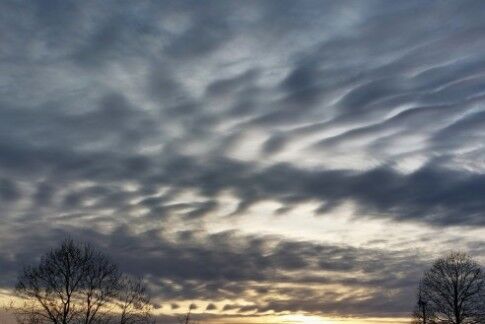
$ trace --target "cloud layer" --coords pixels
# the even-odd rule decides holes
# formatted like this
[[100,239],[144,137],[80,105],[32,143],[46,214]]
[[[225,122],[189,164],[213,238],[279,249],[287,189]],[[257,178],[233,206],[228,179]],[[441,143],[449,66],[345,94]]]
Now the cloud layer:
[[[432,256],[428,249],[416,254],[413,239],[422,247],[427,234],[457,228],[453,241],[482,257],[481,242],[466,236],[467,232],[481,233],[485,224],[484,109],[484,2],[478,1],[427,3],[420,1],[268,1],[264,2],[178,1],[124,3],[105,1],[51,1],[44,3],[5,1],[0,6],[0,200],[1,269],[3,286],[10,288],[19,265],[30,260],[65,234],[96,241],[133,273],[149,276],[156,298],[175,305],[183,300],[204,300],[208,311],[248,314],[291,311],[325,315],[388,316],[408,314],[409,306],[399,301],[412,299],[415,279]],[[409,236],[408,244],[395,250],[393,238],[368,236],[368,241],[382,240],[385,244],[377,247],[327,240],[323,229],[321,241],[305,238],[306,227],[294,221],[295,236],[265,232],[261,227],[246,225],[256,217],[278,221],[302,212],[301,219],[313,217],[329,228],[343,221],[353,232],[368,221],[394,228],[416,226],[416,236]],[[431,244],[443,243],[444,238],[427,238]]]

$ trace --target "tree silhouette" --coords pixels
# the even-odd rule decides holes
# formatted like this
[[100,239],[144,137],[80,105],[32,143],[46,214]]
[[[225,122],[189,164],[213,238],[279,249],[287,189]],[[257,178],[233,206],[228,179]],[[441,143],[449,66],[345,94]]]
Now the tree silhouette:
[[[41,257],[39,264],[25,267],[19,275],[16,290],[18,296],[24,299],[24,304],[14,309],[18,321],[25,324],[42,323],[68,324],[73,323],[91,324],[96,323],[121,323],[125,324],[140,323],[146,323],[149,316],[150,302],[146,293],[146,289],[141,280],[135,281],[121,274],[116,264],[98,250],[88,244],[78,243],[70,239],[65,239],[59,247],[50,251]],[[144,316],[135,316],[143,311]],[[119,318],[113,314],[120,314]]]
[[485,323],[485,305],[484,301],[485,285],[485,276],[479,264],[468,255],[464,253],[453,252],[447,256],[436,260],[432,266],[424,275],[418,288],[418,298],[415,309],[414,318],[414,323],[433,324],[466,324]]
[[423,285],[421,281],[418,287],[417,300],[413,314],[413,324],[431,324],[430,317],[430,313],[428,309],[429,308],[428,303],[424,296],[423,295]]
[[120,310],[120,324],[151,323],[151,306],[149,296],[148,296],[146,287],[141,279],[134,279],[123,275],[120,280],[120,288],[118,293],[117,304]]
[[179,317],[178,321],[179,323],[180,324],[199,324],[199,323],[193,320],[192,315],[191,313],[194,308],[195,310],[195,305],[193,304],[191,304],[188,309],[188,310],[184,316]]

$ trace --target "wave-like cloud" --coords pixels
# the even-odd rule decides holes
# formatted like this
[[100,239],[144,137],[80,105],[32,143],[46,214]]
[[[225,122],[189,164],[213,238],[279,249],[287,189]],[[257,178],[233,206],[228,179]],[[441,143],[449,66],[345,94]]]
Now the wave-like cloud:
[[[236,232],[213,234],[219,218],[241,220],[262,201],[280,204],[274,216],[266,212],[260,217],[283,217],[302,206],[318,206],[312,212],[324,222],[340,222],[338,209],[353,204],[352,220],[377,221],[395,226],[418,224],[423,229],[482,230],[485,192],[483,132],[484,120],[484,6],[482,1],[437,2],[341,1],[275,1],[259,2],[179,1],[122,3],[106,1],[73,1],[25,2],[5,1],[0,4],[0,227],[2,251],[0,259],[3,286],[10,286],[19,263],[29,260],[67,233],[96,241],[129,268],[131,263],[144,266],[130,271],[148,275],[159,299],[207,299],[209,304],[237,295],[256,297],[254,305],[229,304],[223,308],[242,312],[297,311],[362,315],[406,314],[408,309],[397,301],[409,297],[422,262],[411,257],[412,246],[380,251],[355,245],[295,240],[284,236],[269,237],[249,227]],[[174,241],[155,234],[161,228],[172,228],[182,236]],[[302,289],[308,282],[317,283],[322,291]],[[284,301],[271,299],[274,293],[292,297]],[[236,206],[226,207],[228,193]],[[348,289],[355,286],[363,288],[350,295]],[[44,242],[31,251],[34,239]],[[330,292],[331,285],[340,286],[339,291]],[[122,245],[129,243],[130,251],[124,252]],[[203,228],[192,234],[193,226]],[[286,281],[291,288],[278,286]]]

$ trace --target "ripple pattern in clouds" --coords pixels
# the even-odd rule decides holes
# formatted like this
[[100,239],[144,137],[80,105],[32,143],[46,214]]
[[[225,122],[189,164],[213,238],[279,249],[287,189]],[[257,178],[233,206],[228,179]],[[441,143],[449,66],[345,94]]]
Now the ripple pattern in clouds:
[[[406,2],[372,1],[268,1],[264,2],[178,1],[124,3],[105,1],[65,1],[31,2],[4,1],[0,6],[0,220],[2,286],[11,287],[17,267],[67,234],[95,241],[115,255],[130,272],[148,275],[160,303],[176,303],[182,300],[206,300],[210,313],[253,314],[304,312],[320,315],[405,316],[410,307],[400,301],[412,299],[414,281],[433,254],[424,246],[439,243],[440,250],[460,246],[480,258],[485,256],[477,237],[485,232],[484,126],[485,66],[485,3],[480,1]],[[351,239],[345,242],[328,240],[325,234],[343,222],[350,231],[361,232],[362,224],[379,224],[395,231],[415,226],[417,232],[397,248],[398,237],[384,238],[368,233],[365,241],[382,243],[379,247],[365,246]],[[291,219],[299,235],[287,236],[288,232],[249,226],[258,217],[279,222]],[[305,218],[321,224],[321,241],[305,236]],[[448,240],[434,235],[442,231],[453,231]],[[383,269],[375,264],[376,259],[387,262]],[[303,288],[311,281],[318,288]],[[234,296],[253,301],[244,304]],[[144,260],[130,260],[144,253]],[[274,296],[288,296],[282,302]]]

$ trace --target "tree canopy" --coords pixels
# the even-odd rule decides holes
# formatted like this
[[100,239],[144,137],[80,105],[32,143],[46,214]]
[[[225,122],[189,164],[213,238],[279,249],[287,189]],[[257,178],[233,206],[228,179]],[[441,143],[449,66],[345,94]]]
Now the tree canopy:
[[91,245],[66,239],[57,248],[53,249],[42,256],[38,264],[26,266],[19,275],[16,287],[16,292],[24,301],[23,306],[15,309],[18,321],[22,323],[52,323],[59,324],[82,323],[86,324],[97,323],[120,323],[124,324],[145,323],[150,322],[150,302],[145,285],[141,279],[134,279],[123,274],[112,260]]
[[414,313],[414,322],[426,324],[472,324],[485,323],[485,303],[484,299],[485,287],[485,275],[479,264],[467,254],[458,252],[453,252],[446,256],[435,261],[430,269],[426,271],[418,286],[417,300]]

